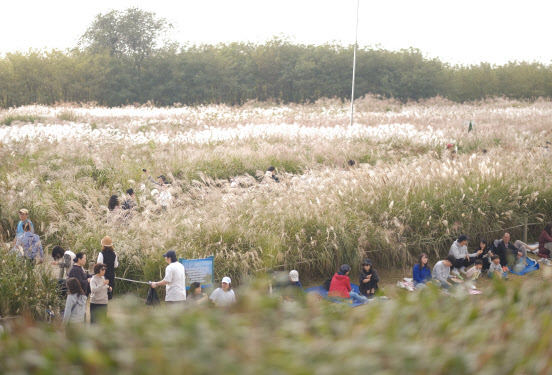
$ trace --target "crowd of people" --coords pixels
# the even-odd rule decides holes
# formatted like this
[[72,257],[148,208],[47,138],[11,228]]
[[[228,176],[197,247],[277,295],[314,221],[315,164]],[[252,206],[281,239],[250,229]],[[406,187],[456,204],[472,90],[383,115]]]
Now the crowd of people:
[[[437,262],[431,271],[428,254],[422,253],[413,268],[413,284],[416,289],[424,289],[430,282],[441,288],[448,289],[464,281],[473,285],[484,272],[490,277],[507,278],[510,271],[518,272],[526,267],[527,252],[531,252],[539,256],[548,265],[552,249],[552,224],[547,224],[539,237],[538,246],[530,246],[518,240],[512,243],[510,233],[504,233],[501,239],[489,243],[484,239],[479,240],[477,249],[470,254],[468,247],[469,236],[462,234],[454,241],[446,258]],[[90,322],[93,324],[106,315],[108,303],[113,297],[115,286],[115,271],[119,264],[111,236],[105,236],[100,242],[100,250],[90,272],[86,271],[87,255],[83,252],[75,253],[69,249],[64,249],[60,246],[55,246],[52,251],[53,264],[59,267],[58,275],[60,290],[67,295],[63,318],[63,323],[85,322],[86,306],[90,296]],[[226,307],[235,303],[236,298],[230,277],[226,276],[222,278],[220,287],[216,289],[208,296],[203,292],[200,284],[194,281],[186,291],[186,271],[183,265],[179,262],[175,252],[171,250],[162,255],[167,263],[163,280],[150,283],[152,289],[162,286],[166,286],[165,303],[170,304],[182,304],[186,303],[201,304],[209,303],[219,307]],[[359,293],[352,290],[350,279],[351,268],[348,264],[341,265],[339,271],[329,280],[328,295],[330,299],[348,300],[363,304],[369,302],[377,294],[380,278],[370,259],[365,259],[359,267]],[[11,252],[33,265],[44,262],[44,252],[39,236],[34,233],[34,226],[29,217],[29,211],[23,207],[19,212],[20,220],[17,225],[17,232]],[[289,272],[287,286],[303,290],[297,269]],[[122,209],[130,209],[135,206],[132,188],[127,191],[129,197],[124,201]],[[109,202],[110,209],[120,207],[119,200],[112,197]],[[161,175],[156,184],[164,185],[167,181]],[[275,177],[269,169],[270,177]]]

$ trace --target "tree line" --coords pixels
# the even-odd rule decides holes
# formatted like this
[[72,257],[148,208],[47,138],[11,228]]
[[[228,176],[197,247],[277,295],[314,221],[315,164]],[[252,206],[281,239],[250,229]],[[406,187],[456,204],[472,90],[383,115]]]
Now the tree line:
[[[115,11],[98,15],[82,37],[78,46],[71,50],[36,51],[7,53],[0,58],[0,106],[5,108],[36,103],[49,105],[59,102],[96,102],[100,105],[113,106],[150,102],[162,106],[178,103],[189,105],[220,103],[238,105],[251,100],[285,103],[302,103],[315,101],[320,98],[350,99],[351,87],[353,46],[330,44],[316,46],[293,43],[286,39],[275,38],[262,44],[242,43],[179,46],[168,42],[158,49],[157,42],[160,35],[170,27],[166,20],[157,18],[154,14],[131,8],[124,13]],[[357,60],[355,97],[362,97],[369,93],[406,101],[440,96],[459,102],[502,96],[514,99],[534,99],[540,97],[552,98],[552,66],[534,62],[513,62],[498,66],[485,63],[468,66],[452,66],[437,59],[429,59],[418,49],[390,51],[384,49],[360,48],[357,52]]]

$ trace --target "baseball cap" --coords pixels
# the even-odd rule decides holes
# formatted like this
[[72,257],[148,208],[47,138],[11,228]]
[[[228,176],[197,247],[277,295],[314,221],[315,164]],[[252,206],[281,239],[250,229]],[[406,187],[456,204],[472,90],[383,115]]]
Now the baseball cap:
[[223,277],[222,282],[223,283],[231,284],[231,279],[228,277]]
[[19,213],[28,214],[28,210],[24,208],[23,208],[19,210]]
[[289,276],[291,281],[295,282],[299,281],[299,275],[297,270],[292,270],[291,272],[290,270]]
[[176,255],[175,251],[171,250],[170,250],[165,254],[163,254],[163,257],[170,258],[175,258],[176,256]]

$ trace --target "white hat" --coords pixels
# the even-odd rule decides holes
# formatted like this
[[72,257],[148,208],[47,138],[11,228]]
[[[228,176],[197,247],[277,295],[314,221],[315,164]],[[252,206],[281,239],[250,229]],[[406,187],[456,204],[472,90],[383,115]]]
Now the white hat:
[[222,283],[232,284],[231,283],[231,279],[229,277],[225,277],[222,279]]
[[295,282],[299,281],[299,276],[298,271],[294,270],[292,270],[291,272],[290,270],[289,276],[291,281]]

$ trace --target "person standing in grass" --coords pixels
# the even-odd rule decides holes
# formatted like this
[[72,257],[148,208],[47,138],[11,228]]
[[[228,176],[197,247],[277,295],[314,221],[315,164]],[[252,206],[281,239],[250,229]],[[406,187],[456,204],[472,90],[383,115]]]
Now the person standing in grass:
[[42,245],[39,236],[33,233],[32,230],[31,224],[28,220],[23,226],[24,233],[17,238],[14,250],[18,256],[21,255],[33,265],[38,261],[38,263],[42,263],[44,258],[44,254]]
[[136,199],[136,195],[133,189],[131,188],[130,188],[126,190],[126,193],[128,197],[124,202],[122,205],[122,209],[125,210],[130,210],[137,206]]
[[217,288],[210,296],[210,300],[214,302],[217,307],[228,307],[236,302],[234,291],[232,290],[232,286],[230,277],[223,277],[221,283],[221,287]]
[[365,259],[361,268],[359,278],[359,290],[361,295],[369,298],[370,299],[374,297],[375,292],[379,289],[378,287],[379,277],[376,271],[373,267],[373,265],[370,259]]
[[112,238],[109,236],[105,236],[101,241],[102,251],[98,254],[97,263],[101,263],[106,264],[106,269],[105,276],[108,281],[109,279],[109,285],[111,289],[108,294],[108,298],[111,300],[113,296],[113,292],[115,285],[115,270],[119,265],[117,256],[114,251]]
[[29,220],[29,213],[27,209],[23,208],[19,210],[19,216],[20,220],[17,225],[16,230],[16,238],[24,233],[24,231],[23,227],[25,223],[29,223],[30,224],[31,232],[34,233],[34,227],[33,223]]
[[107,267],[104,263],[98,263],[94,265],[94,275],[90,280],[90,288],[91,292],[90,297],[90,323],[94,325],[98,320],[107,316],[108,292],[113,289],[108,285],[110,281],[105,278]]
[[167,286],[165,300],[166,304],[177,304],[184,303],[186,299],[185,272],[185,268],[177,259],[176,254],[172,249],[163,255],[167,264],[164,280],[157,282],[152,282],[150,287],[155,288],[158,286]]
[[73,252],[69,250],[65,251],[61,246],[55,246],[52,251],[52,256],[54,260],[52,263],[54,265],[58,265],[60,270],[58,279],[64,279],[67,275],[73,265],[73,261],[76,256]]
[[449,282],[450,274],[450,270],[456,258],[452,255],[450,255],[444,260],[442,260],[436,263],[433,270],[432,277],[438,284],[441,288],[448,289],[453,285]]
[[80,282],[76,278],[70,277],[67,281],[68,294],[65,307],[63,319],[63,325],[66,325],[70,323],[85,323],[86,309],[86,304],[87,298],[83,290]]
[[76,278],[80,282],[82,290],[88,295],[88,290],[90,281],[83,268],[86,264],[87,258],[86,253],[80,252],[75,255],[74,264],[68,274],[68,278]]
[[414,265],[413,272],[413,281],[415,289],[422,289],[427,287],[427,282],[431,281],[432,277],[431,270],[429,266],[427,253],[420,254],[418,263]]
[[475,261],[475,258],[483,253],[483,251],[479,250],[475,253],[469,254],[468,251],[467,246],[469,239],[467,235],[463,234],[458,237],[458,238],[452,245],[448,254],[454,257],[452,274],[459,275],[459,271],[461,272],[465,272],[467,267]]
[[552,224],[548,223],[539,237],[538,252],[538,256],[545,259],[549,259],[552,251]]
[[351,268],[349,265],[345,264],[340,267],[340,271],[333,276],[328,293],[328,297],[335,297],[353,300],[364,304],[370,301],[368,298],[357,293],[352,291],[349,275]]

